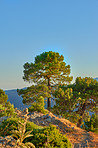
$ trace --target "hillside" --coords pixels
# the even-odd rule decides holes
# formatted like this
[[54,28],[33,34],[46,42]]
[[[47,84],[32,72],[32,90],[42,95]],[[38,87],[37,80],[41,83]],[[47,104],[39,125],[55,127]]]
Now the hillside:
[[[70,122],[69,120],[62,118],[59,116],[58,117],[53,114],[50,112],[49,111],[47,115],[43,115],[43,114],[36,112],[32,112],[34,113],[29,113],[29,121],[33,122],[38,125],[43,126],[49,126],[51,124],[55,125],[60,131],[62,134],[66,134],[66,135],[68,138],[72,143],[74,148],[85,147],[83,148],[87,147],[92,148],[97,148],[98,146],[98,135],[94,134],[96,133],[88,132],[82,129],[77,127],[75,124]],[[9,91],[5,91],[9,98],[8,102],[9,100],[15,107],[19,106],[17,107],[21,109],[28,107],[28,106],[23,105],[22,101],[22,97],[18,96],[17,91],[18,90],[7,90]],[[20,112],[19,116],[24,112],[17,110],[16,111]]]
[[[98,146],[98,135],[92,132],[88,132],[78,127],[73,123],[66,119],[57,117],[53,114],[50,112],[46,115],[41,114],[43,113],[34,112],[29,114],[29,121],[33,122],[38,125],[41,126],[49,126],[51,124],[55,125],[60,131],[62,134],[66,134],[66,135],[71,142],[72,142],[73,148],[83,148],[87,147],[92,148],[97,148]],[[21,111],[20,113],[18,112],[20,117]]]
[[[98,148],[98,135],[95,134],[91,132],[88,132],[82,129],[77,127],[76,125],[72,123],[68,120],[63,118],[60,118],[56,117],[51,113],[48,114],[52,117],[55,117],[56,120],[57,122],[58,120],[58,127],[62,133],[62,134],[66,134],[66,135],[70,141],[71,141],[75,148],[82,147],[86,147],[86,146],[90,148]],[[56,123],[55,124],[56,126]]]

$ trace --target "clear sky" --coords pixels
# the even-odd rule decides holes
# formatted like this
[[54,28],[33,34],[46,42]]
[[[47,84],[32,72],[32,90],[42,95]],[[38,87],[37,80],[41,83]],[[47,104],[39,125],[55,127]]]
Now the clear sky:
[[5,89],[10,89],[26,87],[28,84],[22,80],[23,72],[23,67],[24,63],[29,62],[34,62],[34,57],[46,51],[54,51],[64,55],[65,62],[71,66],[71,74],[74,78],[74,80],[79,76],[84,77],[86,76],[96,78],[94,77],[98,77],[98,0],[0,0],[0,88]]

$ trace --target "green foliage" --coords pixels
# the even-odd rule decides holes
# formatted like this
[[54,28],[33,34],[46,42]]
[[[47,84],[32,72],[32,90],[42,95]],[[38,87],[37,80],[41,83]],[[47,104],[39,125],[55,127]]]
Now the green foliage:
[[77,123],[77,121],[79,117],[79,115],[74,112],[77,102],[73,97],[73,89],[71,88],[67,88],[67,86],[63,87],[65,86],[61,86],[55,91],[54,95],[57,99],[56,100],[56,105],[54,105],[53,109],[52,107],[52,112],[56,114],[61,115],[62,117],[67,119],[71,121],[72,122]]
[[[59,147],[64,148],[70,148],[71,146],[71,144],[68,139],[65,135],[60,134],[59,130],[57,130],[55,126],[51,126],[43,128],[43,127],[35,125],[33,122],[29,122],[29,120],[26,125],[26,129],[25,133],[31,131],[32,131],[33,137],[29,137],[25,139],[24,139],[23,143],[30,142],[32,142],[36,147],[37,148],[52,148],[56,147],[55,148]],[[20,118],[8,118],[8,119],[3,121],[3,122],[0,126],[0,130],[1,132],[2,130],[2,135],[0,131],[0,135],[0,136],[4,136],[4,137],[8,135],[10,135],[13,133],[10,131],[15,130],[13,131],[18,130],[19,132],[18,127],[20,123],[24,123],[24,120]]]
[[56,104],[53,109],[55,113],[63,115],[64,113],[65,115],[65,109],[70,113],[73,109],[75,104],[73,103],[76,103],[72,100],[73,94],[72,90],[73,89],[69,88],[64,91],[62,88],[58,88],[55,92],[54,95],[57,99],[56,100]]
[[1,103],[0,105],[0,117],[3,117],[5,114],[5,108]]
[[34,143],[28,142],[25,143],[23,142],[26,138],[34,136],[30,133],[33,131],[27,131],[26,133],[26,125],[28,117],[28,108],[26,108],[26,112],[24,116],[24,122],[18,121],[18,130],[13,130],[12,133],[13,133],[12,136],[17,139],[17,146],[20,146],[22,148],[29,148],[27,147],[31,148],[35,148],[36,147],[32,144]]
[[43,114],[47,114],[48,112],[44,107],[45,103],[44,105],[44,99],[41,95],[36,101],[36,102],[33,103],[31,107],[29,107],[29,112],[37,111],[43,113]]
[[51,97],[49,88],[45,85],[43,84],[39,84],[34,86],[33,84],[31,87],[27,87],[27,89],[22,90],[24,89],[18,90],[17,90],[19,95],[23,94],[22,95],[23,99],[23,103],[31,104],[35,102],[36,99],[36,101],[39,100],[40,96],[42,96],[44,98]]
[[8,98],[8,97],[2,89],[0,89],[0,104],[5,104],[7,102]]
[[10,105],[12,104],[9,102],[8,102],[4,105],[0,104],[0,108],[1,112],[0,113],[0,117],[7,116],[15,116],[16,115],[15,112],[14,105]]
[[8,97],[3,90],[0,89],[0,117],[5,116],[15,116],[15,112],[14,105],[10,105],[12,104],[10,102],[7,102],[8,98]]
[[11,135],[11,131],[13,130],[17,130],[18,124],[19,121],[23,121],[22,122],[24,121],[20,119],[22,118],[18,118],[14,117],[16,118],[10,117],[12,118],[8,118],[1,123],[3,124],[0,124],[0,136],[3,136],[4,137],[8,135]]
[[[19,122],[22,122],[23,124],[24,120],[23,119],[15,117],[16,118],[12,117],[9,117],[11,118],[8,118],[1,123],[3,124],[0,124],[0,136],[4,136],[3,137],[13,134],[10,132],[13,130],[18,130],[18,126]],[[34,130],[34,131],[41,128],[42,127],[38,126],[32,122],[27,121],[26,128],[27,131]]]
[[76,79],[75,85],[72,85],[73,90],[74,94],[75,99],[76,97],[77,103],[76,108],[79,110],[75,111],[80,115],[81,118],[78,121],[77,125],[80,126],[81,126],[81,125],[83,121],[83,119],[89,118],[89,111],[94,112],[92,111],[96,112],[96,108],[98,103],[98,82],[92,78],[87,78],[89,77],[82,78],[80,77]]
[[65,148],[71,148],[71,144],[67,137],[64,135],[60,134],[59,130],[57,130],[55,126],[51,125],[48,127],[44,128],[37,131],[35,132],[37,133],[33,134],[33,139],[30,138],[29,140],[33,142],[36,147],[37,148],[58,148],[56,147]]
[[34,122],[27,121],[26,127],[26,131],[30,131],[33,130],[33,134],[34,134],[39,131],[39,130],[43,128],[42,126],[39,126],[33,123]]
[[83,128],[88,131],[90,131],[94,132],[98,134],[98,115],[94,114],[93,114],[89,121],[85,121]]
[[35,57],[35,61],[33,65],[33,63],[26,63],[24,66],[24,75],[23,79],[26,81],[31,81],[31,83],[33,79],[33,82],[38,83],[40,82],[41,78],[46,79],[51,78],[50,82],[51,81],[54,81],[55,83],[55,78],[58,78],[58,81],[63,82],[64,80],[67,81],[71,81],[72,79],[73,78],[67,76],[70,74],[70,67],[68,64],[66,67],[66,63],[62,60],[64,60],[64,57],[61,55],[60,57],[59,53],[54,53],[56,52],[48,51],[50,52],[45,52],[41,54],[40,55]]
[[98,99],[98,82],[92,78],[85,77],[85,78],[78,77],[75,82],[75,83],[70,85],[64,86],[64,85],[59,87],[55,92],[54,94],[57,99],[56,102],[56,106],[54,106],[53,111],[59,114],[73,122],[77,123],[77,127],[78,126],[80,127],[83,122],[83,119],[88,119],[89,117],[89,111],[94,111],[95,113],[97,109]]
[[47,101],[48,107],[51,107],[51,93],[52,95],[55,87],[55,89],[61,84],[70,83],[72,79],[73,78],[69,76],[70,74],[70,65],[66,65],[65,61],[64,63],[64,58],[62,54],[60,57],[59,53],[50,51],[49,52],[45,52],[41,54],[40,55],[35,57],[35,62],[33,63],[25,63],[24,66],[24,74],[23,79],[32,83],[32,82],[36,84],[32,86],[27,88],[27,90],[18,90],[19,95],[22,95],[24,103],[33,102],[35,98],[37,100],[39,96],[44,96],[42,97],[47,98]]

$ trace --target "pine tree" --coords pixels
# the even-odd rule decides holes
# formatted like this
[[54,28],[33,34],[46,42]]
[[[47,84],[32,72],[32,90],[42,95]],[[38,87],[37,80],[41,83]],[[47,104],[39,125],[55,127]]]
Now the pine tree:
[[15,115],[15,111],[14,106],[13,104],[12,106],[10,102],[7,102],[8,98],[8,97],[2,89],[0,89],[0,117],[4,116],[8,116]]
[[0,104],[4,105],[7,101],[8,99],[8,97],[2,89],[0,89]]
[[[64,84],[69,83],[71,82],[73,78],[69,76],[70,74],[70,65],[66,65],[65,61],[64,63],[64,59],[63,55],[59,55],[59,53],[50,51],[49,52],[45,52],[35,57],[35,62],[33,63],[25,63],[24,66],[24,75],[23,77],[24,81],[30,82],[34,84],[33,86],[27,88],[27,90],[21,90],[17,92],[20,94],[22,94],[25,103],[31,101],[31,102],[35,100],[33,99],[36,98],[40,96],[42,96],[47,99],[48,108],[51,107],[51,100],[53,92],[60,84]],[[36,93],[37,91],[37,95]]]
[[77,126],[80,127],[84,119],[89,119],[89,111],[91,112],[95,112],[96,114],[98,107],[97,109],[98,103],[98,82],[92,78],[86,77],[84,78],[78,77],[75,82],[74,84],[69,85],[65,86],[61,86],[61,88],[57,89],[55,92],[55,97],[57,98],[56,103],[56,107],[55,105],[53,111],[59,114],[63,115],[68,119],[69,119],[74,122],[77,123]]

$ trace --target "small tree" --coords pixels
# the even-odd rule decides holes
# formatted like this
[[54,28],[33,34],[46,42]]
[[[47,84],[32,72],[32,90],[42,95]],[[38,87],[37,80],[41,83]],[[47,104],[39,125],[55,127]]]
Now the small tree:
[[12,106],[10,102],[7,102],[8,98],[8,97],[2,89],[0,89],[0,117],[3,116],[8,116],[15,115],[15,111],[14,106],[13,104]]
[[8,99],[8,97],[2,89],[0,89],[0,104],[4,105],[7,101]]
[[56,107],[55,105],[54,110],[59,107],[60,114],[66,115],[65,116],[65,117],[72,120],[73,118],[73,122],[77,122],[77,126],[80,127],[84,119],[89,118],[89,111],[94,112],[92,111],[96,112],[96,108],[98,103],[98,82],[95,80],[91,78],[85,77],[87,78],[84,78],[78,77],[75,82],[74,84],[66,86],[62,86],[60,89],[56,90],[55,94],[55,98],[56,97],[58,98],[56,102]]
[[[70,74],[70,65],[66,65],[65,61],[64,63],[64,58],[62,54],[60,57],[59,53],[50,51],[49,52],[45,52],[41,54],[40,55],[35,57],[35,62],[33,63],[25,63],[24,68],[24,74],[23,79],[32,83],[35,83],[35,85],[27,88],[27,92],[26,90],[19,91],[18,89],[19,94],[22,94],[24,99],[24,100],[28,98],[28,100],[33,100],[35,96],[35,91],[37,89],[38,94],[36,95],[40,95],[40,92],[42,97],[44,92],[44,94],[47,99],[48,108],[51,107],[51,94],[53,94],[53,90],[59,86],[57,85],[68,83],[70,83],[72,79],[73,78],[69,76]],[[44,86],[44,89],[45,90],[41,91],[38,89],[37,88],[39,85],[43,88]],[[34,89],[32,92],[31,90],[33,86],[33,90]],[[35,89],[34,87],[35,86]]]
[[78,101],[76,106],[77,110],[76,113],[79,114],[80,117],[78,121],[77,126],[79,126],[80,127],[82,123],[86,116],[88,117],[89,113],[89,111],[94,112],[96,112],[96,108],[98,103],[98,82],[92,78],[86,77],[84,78],[78,77],[76,80],[75,84],[73,85],[72,86],[74,92],[74,96]]
[[[63,115],[64,114],[65,116],[65,112],[66,114],[69,113],[70,115],[71,112],[71,110],[72,112],[75,104],[73,103],[75,103],[72,98],[73,96],[73,92],[72,88],[69,88],[64,91],[62,88],[58,88],[55,92],[54,95],[57,99],[56,100],[56,105],[54,105],[53,110],[55,113]],[[67,112],[64,111],[66,110]]]
[[90,119],[89,121],[86,121],[83,127],[85,129],[89,131],[90,131],[94,132],[98,134],[98,115],[94,114],[93,114]]
[[36,111],[40,112],[44,114],[48,113],[48,111],[44,108],[45,102],[44,104],[44,99],[41,95],[36,101],[36,102],[33,103],[31,107],[29,107],[29,111],[31,112]]

